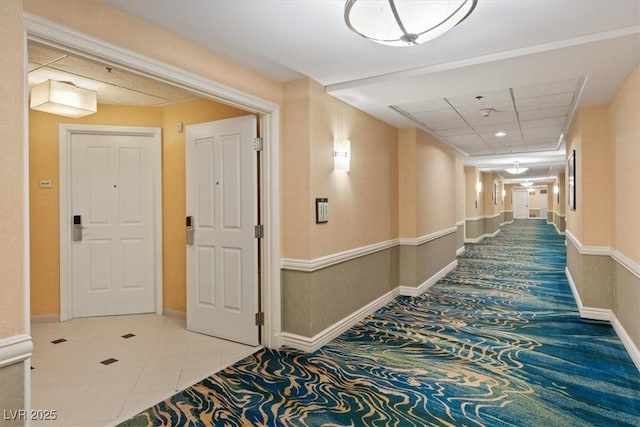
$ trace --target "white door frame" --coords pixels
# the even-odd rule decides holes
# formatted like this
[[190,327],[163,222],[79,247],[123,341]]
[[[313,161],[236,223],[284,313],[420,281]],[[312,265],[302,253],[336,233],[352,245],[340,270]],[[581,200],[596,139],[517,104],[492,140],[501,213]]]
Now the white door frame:
[[148,137],[152,138],[152,146],[153,211],[153,239],[152,244],[154,248],[154,303],[156,314],[162,314],[163,277],[162,258],[162,165],[161,149],[162,143],[160,128],[67,124],[59,124],[59,220],[60,232],[59,236],[60,246],[60,321],[72,319],[72,299],[73,291],[72,287],[71,224],[72,206],[71,195],[71,138],[73,134],[120,135],[127,135]]
[[[23,15],[25,30],[24,54],[27,58],[27,39],[69,51],[83,57],[106,60],[122,68],[157,78],[188,90],[202,97],[237,107],[246,111],[260,114],[260,127],[264,143],[261,182],[262,199],[261,204],[262,220],[265,232],[265,238],[260,240],[262,256],[261,306],[265,319],[262,329],[262,345],[275,349],[282,345],[280,254],[280,212],[279,155],[280,133],[280,106],[274,103],[154,59],[144,56],[26,12]],[[24,146],[28,151],[29,137],[25,132]],[[24,285],[26,296],[29,292],[29,283],[26,279]],[[28,103],[25,103],[25,115],[28,115]],[[28,210],[23,215],[28,224]],[[25,196],[28,200],[29,195],[27,187]],[[25,68],[25,81],[28,72]],[[26,174],[28,183],[28,168]]]

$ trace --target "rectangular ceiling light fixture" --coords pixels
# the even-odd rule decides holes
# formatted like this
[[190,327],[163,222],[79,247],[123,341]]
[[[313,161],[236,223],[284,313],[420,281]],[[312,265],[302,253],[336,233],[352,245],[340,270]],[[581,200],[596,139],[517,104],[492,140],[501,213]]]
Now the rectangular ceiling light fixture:
[[62,82],[51,80],[47,80],[32,87],[31,92],[30,107],[36,110],[58,115],[75,118],[83,117],[97,112],[97,93],[91,90],[80,88],[70,83]]

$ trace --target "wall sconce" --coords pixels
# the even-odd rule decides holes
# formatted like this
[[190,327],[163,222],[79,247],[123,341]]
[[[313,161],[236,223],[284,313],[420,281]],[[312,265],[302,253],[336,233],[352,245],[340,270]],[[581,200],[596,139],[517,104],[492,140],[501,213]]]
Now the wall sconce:
[[556,185],[554,185],[553,190],[553,194],[558,194],[559,192],[559,187]]
[[482,182],[478,181],[476,183],[476,189],[477,193],[480,193],[482,190]]
[[502,198],[504,199],[506,195],[506,191],[504,188],[502,191]]
[[70,83],[62,82],[51,80],[47,80],[32,87],[31,91],[30,108],[49,113],[68,117],[77,118],[83,117],[97,112],[97,93],[91,90],[80,88]]
[[350,172],[350,165],[351,151],[350,146],[351,144],[349,140],[334,141],[334,150],[333,154],[334,160],[334,170]]

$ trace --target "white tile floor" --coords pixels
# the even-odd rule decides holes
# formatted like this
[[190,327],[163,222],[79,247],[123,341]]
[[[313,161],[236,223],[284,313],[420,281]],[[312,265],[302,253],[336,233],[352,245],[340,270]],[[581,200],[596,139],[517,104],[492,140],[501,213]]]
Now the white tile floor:
[[[145,315],[80,318],[65,322],[33,323],[31,331],[34,343],[31,377],[32,389],[32,409],[57,410],[56,421],[34,422],[33,425],[60,426],[110,426],[118,423],[256,351],[258,348],[218,339],[187,331],[184,320],[149,314]],[[112,358],[119,360],[106,366],[99,362]],[[50,341],[66,338],[65,342],[54,344]],[[121,338],[127,334],[135,334],[130,339]]]

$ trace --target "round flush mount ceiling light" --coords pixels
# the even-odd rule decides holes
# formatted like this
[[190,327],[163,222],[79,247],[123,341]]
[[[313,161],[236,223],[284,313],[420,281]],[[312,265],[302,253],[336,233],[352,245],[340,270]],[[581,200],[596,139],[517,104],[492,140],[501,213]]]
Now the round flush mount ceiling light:
[[417,45],[433,39],[443,34],[468,17],[477,4],[477,0],[346,0],[344,18],[347,25],[350,29],[363,37],[380,44],[392,46],[408,46]]

